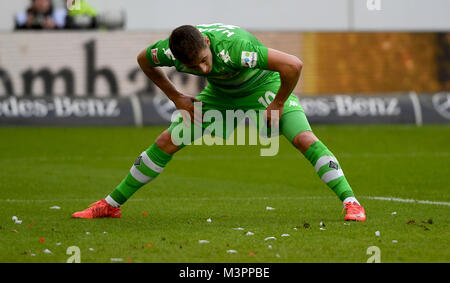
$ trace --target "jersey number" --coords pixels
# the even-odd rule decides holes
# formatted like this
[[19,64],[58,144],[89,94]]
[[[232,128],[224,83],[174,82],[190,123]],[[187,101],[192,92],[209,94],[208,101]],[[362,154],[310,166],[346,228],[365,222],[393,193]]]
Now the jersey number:
[[267,108],[270,103],[272,102],[275,97],[275,94],[273,92],[269,91],[268,90],[265,94],[265,96],[261,96],[258,100],[258,102],[265,106]]

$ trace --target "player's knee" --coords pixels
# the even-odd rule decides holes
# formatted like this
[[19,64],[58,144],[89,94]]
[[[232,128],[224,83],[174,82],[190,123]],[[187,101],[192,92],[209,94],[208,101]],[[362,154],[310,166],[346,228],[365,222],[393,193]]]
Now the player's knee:
[[172,138],[168,130],[166,130],[156,139],[156,143],[159,148],[165,152],[169,154],[172,154],[178,151],[180,148],[173,143]]
[[303,153],[305,153],[308,148],[314,143],[318,141],[318,139],[314,134],[312,131],[304,131],[295,136],[292,143],[297,148]]

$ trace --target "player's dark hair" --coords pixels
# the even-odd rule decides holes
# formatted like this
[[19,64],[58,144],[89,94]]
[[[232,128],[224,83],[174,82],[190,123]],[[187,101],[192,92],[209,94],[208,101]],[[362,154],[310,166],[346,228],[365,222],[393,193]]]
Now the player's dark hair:
[[169,46],[171,51],[175,58],[179,60],[183,63],[192,63],[197,57],[200,51],[206,47],[207,47],[204,37],[198,29],[193,26],[189,25],[183,25],[173,30],[169,38]]

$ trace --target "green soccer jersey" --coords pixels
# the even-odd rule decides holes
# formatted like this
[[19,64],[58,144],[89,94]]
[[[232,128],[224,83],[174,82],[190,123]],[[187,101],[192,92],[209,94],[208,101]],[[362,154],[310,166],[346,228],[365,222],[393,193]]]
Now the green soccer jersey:
[[279,73],[267,70],[268,52],[268,48],[261,43],[251,34],[243,29],[233,25],[214,24],[196,26],[202,34],[210,39],[210,47],[213,57],[213,69],[206,75],[190,69],[185,66],[173,56],[169,47],[169,38],[161,40],[147,48],[147,58],[153,66],[174,66],[178,71],[206,77],[208,83],[208,87],[211,91],[216,92],[234,97],[245,96],[250,94],[260,86],[269,81],[279,80]]

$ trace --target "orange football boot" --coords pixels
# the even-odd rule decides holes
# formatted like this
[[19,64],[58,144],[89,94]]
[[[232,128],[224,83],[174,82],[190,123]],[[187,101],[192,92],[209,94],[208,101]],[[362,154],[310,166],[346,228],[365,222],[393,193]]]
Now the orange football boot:
[[92,204],[86,209],[82,211],[73,213],[72,216],[74,218],[120,218],[121,216],[121,211],[120,207],[114,207],[107,203],[105,199],[96,202]]
[[366,221],[366,216],[364,208],[357,203],[356,202],[350,203],[352,202],[347,202],[343,204],[345,205],[342,211],[346,210],[346,215],[344,219],[346,221],[360,221],[362,222]]

